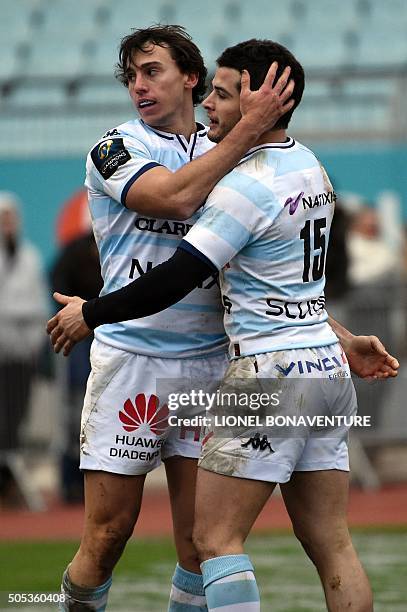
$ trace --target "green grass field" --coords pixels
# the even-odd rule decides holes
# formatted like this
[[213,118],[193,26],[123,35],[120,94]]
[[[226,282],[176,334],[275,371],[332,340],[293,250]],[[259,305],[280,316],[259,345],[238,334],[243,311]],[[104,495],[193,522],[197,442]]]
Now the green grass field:
[[[317,612],[326,610],[321,588],[315,571],[292,534],[274,534],[254,535],[248,542],[247,551],[251,556],[255,566],[262,597],[262,610],[277,612]],[[165,612],[170,581],[174,565],[174,549],[169,539],[152,539],[131,542],[116,570],[109,601],[109,609],[113,612]],[[18,606],[6,604],[8,593],[53,592],[58,590],[61,572],[76,549],[76,542],[18,543],[0,543],[0,574],[1,610],[33,610],[37,611],[56,610],[56,605],[27,604]],[[407,582],[405,578],[407,543],[407,530],[367,530],[354,532],[354,541],[371,580],[375,595],[375,612],[405,612],[407,608]]]

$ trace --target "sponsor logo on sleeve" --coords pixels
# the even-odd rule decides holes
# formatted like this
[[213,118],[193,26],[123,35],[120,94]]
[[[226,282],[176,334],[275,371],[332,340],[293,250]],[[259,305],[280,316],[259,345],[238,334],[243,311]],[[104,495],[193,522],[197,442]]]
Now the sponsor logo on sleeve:
[[104,140],[95,146],[91,153],[92,159],[97,169],[104,179],[106,180],[112,176],[116,171],[118,167],[123,165],[131,159],[130,153],[128,151],[125,147],[122,138],[110,138],[105,140]]

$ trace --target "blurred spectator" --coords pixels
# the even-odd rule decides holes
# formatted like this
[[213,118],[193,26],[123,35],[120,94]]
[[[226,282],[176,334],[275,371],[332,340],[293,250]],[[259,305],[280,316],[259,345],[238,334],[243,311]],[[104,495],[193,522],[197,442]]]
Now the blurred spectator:
[[[63,427],[64,435],[64,440],[61,458],[61,482],[64,501],[71,503],[82,501],[83,497],[83,478],[78,466],[79,460],[79,438],[81,414],[87,379],[90,372],[89,353],[93,337],[89,337],[83,342],[77,344],[66,361],[67,369],[64,373],[65,391],[65,410]],[[69,295],[79,295],[85,299],[90,299],[98,296],[103,285],[100,270],[99,256],[93,234],[90,230],[86,235],[77,238],[66,245],[61,252],[51,272],[51,283],[53,290]]]
[[19,427],[26,414],[30,399],[31,388],[37,360],[44,343],[44,328],[48,313],[47,308],[47,290],[39,253],[35,247],[22,238],[19,205],[18,198],[12,193],[0,191],[0,423],[0,494],[5,498],[12,483],[12,476],[7,466],[7,453],[18,450],[19,442]]
[[390,245],[384,240],[380,226],[378,212],[373,208],[364,205],[353,217],[350,229],[349,240],[348,244],[350,257],[350,278],[353,285],[358,286],[369,283],[374,283],[386,280],[388,275],[394,276],[399,271],[400,265],[397,250]]
[[[352,216],[348,240],[350,263],[349,273],[352,289],[349,295],[348,304],[349,324],[351,329],[361,334],[375,333],[390,351],[398,351],[398,336],[403,333],[397,322],[397,314],[401,304],[402,279],[401,274],[402,269],[401,244],[397,245],[395,239],[391,240],[387,237],[394,234],[386,224],[390,226],[394,224],[391,204],[387,197],[374,208],[364,204],[359,206]],[[372,419],[372,430],[379,431],[384,424],[385,412],[383,411],[386,386],[364,384],[360,381],[355,381],[358,398],[359,411],[360,415],[370,415]]]

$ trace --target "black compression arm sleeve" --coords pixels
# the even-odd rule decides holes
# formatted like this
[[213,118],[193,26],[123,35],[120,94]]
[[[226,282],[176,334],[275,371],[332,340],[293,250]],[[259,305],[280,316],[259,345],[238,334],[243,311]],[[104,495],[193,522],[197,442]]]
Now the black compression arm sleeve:
[[85,322],[90,329],[106,323],[112,323],[149,316],[167,308],[182,299],[207,278],[217,272],[214,266],[179,247],[173,256],[165,262],[153,268],[128,285],[121,289],[101,297],[85,302],[82,307],[82,311]]

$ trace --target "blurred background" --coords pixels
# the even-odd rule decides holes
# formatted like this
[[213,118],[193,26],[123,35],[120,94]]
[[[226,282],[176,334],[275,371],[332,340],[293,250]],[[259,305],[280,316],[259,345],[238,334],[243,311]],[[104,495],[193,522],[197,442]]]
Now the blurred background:
[[[158,22],[183,24],[201,49],[211,76],[217,56],[225,47],[252,37],[273,39],[287,46],[304,66],[307,78],[304,98],[292,121],[289,134],[313,149],[325,165],[339,198],[327,266],[327,309],[355,333],[376,333],[402,364],[397,381],[370,384],[358,382],[360,413],[372,415],[372,427],[352,435],[353,483],[367,489],[407,481],[407,415],[404,402],[407,394],[406,351],[406,322],[407,116],[405,102],[407,90],[407,3],[403,0],[268,0],[208,0],[199,3],[186,0],[16,0],[12,3],[1,0],[0,39],[0,169],[0,504],[4,509],[24,505],[34,510],[46,509],[56,500],[74,504],[82,501],[82,480],[77,468],[80,411],[88,369],[88,344],[80,345],[68,360],[52,355],[44,329],[46,318],[57,309],[51,298],[52,289],[89,298],[98,294],[101,285],[97,255],[90,229],[83,184],[86,153],[105,131],[136,115],[125,89],[113,78],[119,40],[132,29]],[[203,112],[198,109],[199,120],[206,121]]]

